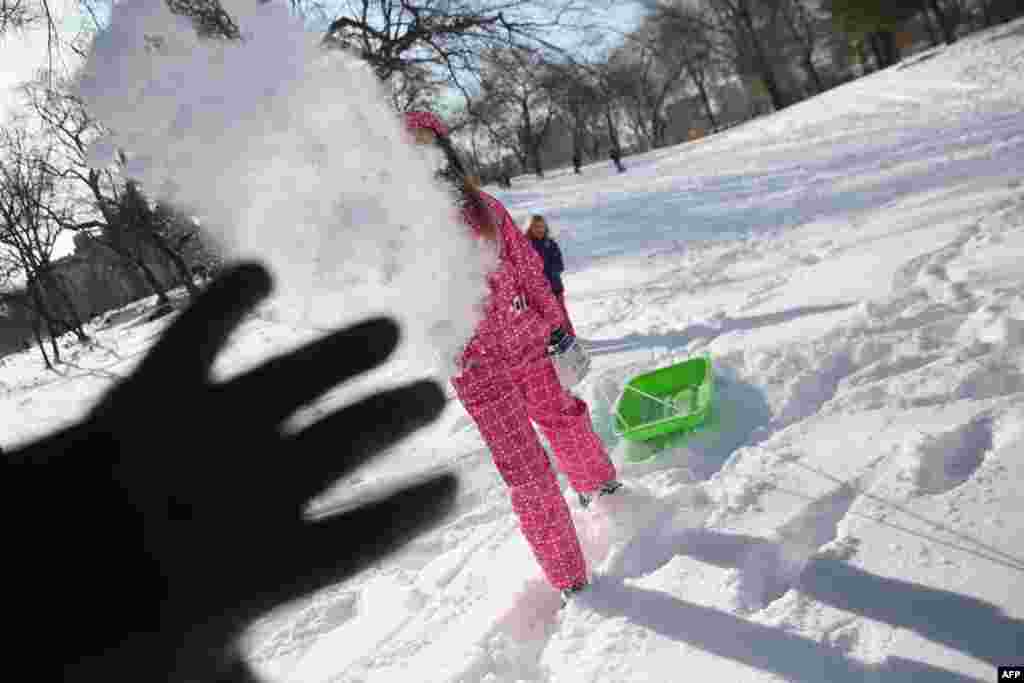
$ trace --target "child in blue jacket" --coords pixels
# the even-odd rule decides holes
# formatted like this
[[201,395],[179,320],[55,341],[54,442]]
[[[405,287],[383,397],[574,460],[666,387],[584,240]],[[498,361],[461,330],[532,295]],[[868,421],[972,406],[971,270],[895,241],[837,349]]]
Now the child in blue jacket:
[[575,336],[575,331],[568,314],[565,302],[564,287],[561,275],[564,270],[564,264],[562,254],[558,245],[549,235],[549,230],[545,218],[539,214],[533,214],[530,218],[526,232],[531,244],[541,257],[544,265],[544,274],[548,281],[554,294],[560,305],[565,316],[567,327],[566,331]]

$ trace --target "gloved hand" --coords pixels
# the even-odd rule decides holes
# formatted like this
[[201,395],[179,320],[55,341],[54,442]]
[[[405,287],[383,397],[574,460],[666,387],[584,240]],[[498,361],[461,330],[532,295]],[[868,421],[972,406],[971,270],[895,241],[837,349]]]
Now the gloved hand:
[[404,541],[436,523],[449,508],[456,486],[449,474],[316,524],[303,519],[304,505],[331,482],[439,415],[445,396],[435,382],[420,382],[374,395],[329,416],[298,433],[284,434],[282,420],[336,384],[378,366],[398,344],[398,328],[386,319],[373,320],[337,332],[224,383],[210,382],[210,365],[242,318],[271,290],[270,276],[260,265],[242,265],[219,277],[169,328],[131,376],[111,390],[84,421],[0,458],[0,503],[4,527],[4,613],[14,628],[5,639],[7,658],[23,658],[34,680],[53,680],[46,668],[62,668],[64,681],[204,681],[255,680],[238,651],[237,637],[250,621],[270,609],[345,578],[400,546]]
[[574,340],[574,337],[559,326],[551,332],[548,343],[548,351],[549,355],[555,355],[563,353],[571,347]]

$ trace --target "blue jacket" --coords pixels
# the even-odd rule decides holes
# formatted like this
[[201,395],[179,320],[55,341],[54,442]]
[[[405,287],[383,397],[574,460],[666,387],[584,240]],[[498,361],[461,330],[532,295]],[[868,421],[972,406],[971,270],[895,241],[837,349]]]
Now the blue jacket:
[[537,240],[532,238],[528,239],[543,260],[544,274],[551,286],[553,293],[557,295],[565,291],[561,276],[564,269],[564,264],[560,249],[555,241],[547,237]]

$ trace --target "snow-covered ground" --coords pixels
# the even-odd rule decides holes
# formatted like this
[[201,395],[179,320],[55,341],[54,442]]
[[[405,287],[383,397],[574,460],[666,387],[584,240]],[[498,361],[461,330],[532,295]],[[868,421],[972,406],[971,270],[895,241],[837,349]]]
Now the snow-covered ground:
[[[388,477],[453,463],[463,475],[459,502],[451,519],[378,567],[263,619],[249,633],[253,661],[276,681],[548,681],[994,681],[996,665],[1024,662],[1024,384],[1024,21],[966,38],[719,136],[629,159],[623,176],[600,164],[539,181],[523,178],[500,196],[518,218],[542,209],[556,226],[571,269],[566,278],[569,308],[594,357],[594,369],[580,389],[618,462],[628,449],[610,430],[609,405],[629,377],[706,351],[712,355],[718,382],[719,424],[647,464],[622,467],[629,489],[586,514],[571,506],[595,574],[594,585],[559,612],[557,595],[541,581],[482,441],[456,400],[438,421],[323,496],[325,506]],[[127,373],[167,322],[132,324],[138,312],[128,311],[93,325],[94,348],[69,347],[60,374],[46,374],[32,352],[0,359],[0,441],[9,446],[80,416],[112,380]],[[315,333],[255,317],[244,324],[218,368],[230,374]],[[315,416],[345,398],[338,391],[310,411]],[[411,378],[410,364],[395,363],[390,379]]]

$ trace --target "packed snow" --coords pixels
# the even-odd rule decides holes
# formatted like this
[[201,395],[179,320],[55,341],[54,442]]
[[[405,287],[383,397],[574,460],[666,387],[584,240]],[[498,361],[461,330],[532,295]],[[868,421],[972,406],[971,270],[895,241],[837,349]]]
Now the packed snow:
[[[628,486],[584,512],[566,491],[593,573],[593,584],[561,611],[519,533],[502,484],[472,423],[456,400],[435,423],[317,498],[320,513],[391,478],[450,465],[463,481],[455,511],[444,524],[359,576],[266,616],[246,636],[253,663],[274,681],[434,681],[441,683],[708,681],[991,681],[997,665],[1022,664],[1024,641],[1024,439],[1024,71],[1024,21],[968,37],[780,112],[703,140],[627,159],[628,172],[619,176],[605,164],[515,181],[513,190],[497,193],[518,219],[540,209],[556,227],[568,262],[567,303],[593,358],[593,369],[580,388]],[[49,374],[29,351],[0,359],[0,441],[11,446],[79,417],[113,380],[127,373],[168,321],[142,322],[145,301],[92,322],[93,347],[67,346],[70,363]],[[629,378],[706,352],[713,358],[719,399],[715,425],[642,464],[625,466],[625,455],[645,446],[620,440],[612,430],[611,405]],[[292,320],[255,317],[245,323],[218,365],[228,374],[317,334]],[[267,228],[244,211],[232,225],[238,239],[269,260]],[[416,268],[447,275],[464,267],[455,251],[440,250],[417,258]],[[399,361],[390,370],[395,381],[431,373]],[[309,409],[313,418],[343,403],[337,392]],[[334,186],[341,191],[358,171],[336,168]],[[247,200],[243,184],[226,196]]]

